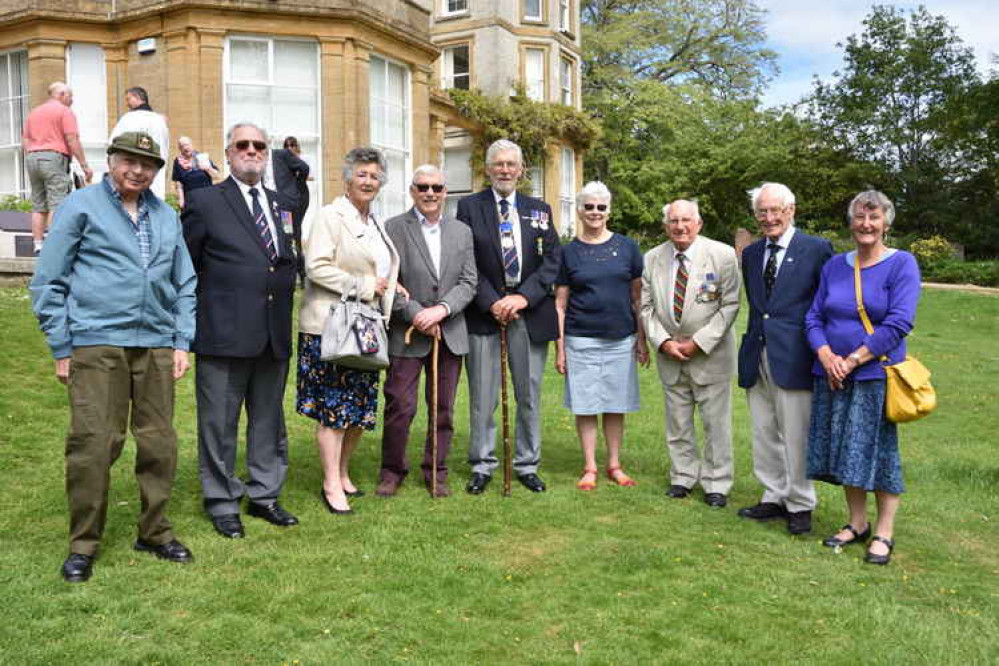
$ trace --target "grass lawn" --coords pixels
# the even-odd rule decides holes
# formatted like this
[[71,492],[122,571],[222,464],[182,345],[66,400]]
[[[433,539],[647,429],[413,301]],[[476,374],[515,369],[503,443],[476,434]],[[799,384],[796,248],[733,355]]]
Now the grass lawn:
[[467,398],[460,389],[452,480],[455,496],[433,502],[418,483],[407,483],[395,499],[372,496],[379,463],[380,430],[365,436],[355,459],[355,479],[370,495],[354,502],[355,516],[333,518],[318,501],[321,476],[310,423],[293,412],[294,377],[286,396],[292,463],[282,503],[301,518],[301,526],[285,530],[246,517],[248,539],[232,542],[217,537],[200,510],[192,375],[177,385],[180,461],[170,514],[177,534],[195,553],[195,564],[183,567],[131,551],[138,505],[131,443],[114,470],[108,524],[93,580],[83,585],[63,584],[58,571],[65,554],[67,516],[63,485],[63,443],[68,421],[67,401],[22,288],[0,288],[0,311],[6,347],[0,375],[0,577],[4,609],[0,629],[0,663],[322,664],[338,662],[535,663],[761,663],[995,663],[999,658],[999,417],[999,297],[947,291],[925,291],[910,348],[932,368],[941,406],[930,418],[900,429],[908,487],[898,519],[896,555],[888,568],[863,565],[857,546],[836,555],[819,542],[847,521],[840,489],[822,485],[811,537],[790,538],[780,523],[757,524],[737,518],[735,510],[758,500],[759,487],[751,473],[748,413],[742,392],[735,388],[736,483],[726,510],[706,508],[698,491],[684,501],[666,499],[662,396],[654,368],[641,372],[643,411],[628,418],[624,465],[640,484],[633,488],[611,487],[602,477],[595,493],[574,490],[582,462],[570,414],[561,407],[562,384],[552,370],[545,380],[542,473],[550,492],[536,496],[515,484],[513,498],[504,499],[496,482],[479,498],[460,491],[467,477]]

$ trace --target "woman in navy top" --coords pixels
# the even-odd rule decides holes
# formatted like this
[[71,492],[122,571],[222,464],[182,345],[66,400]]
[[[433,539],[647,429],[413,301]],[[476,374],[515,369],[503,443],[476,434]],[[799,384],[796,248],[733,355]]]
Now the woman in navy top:
[[[920,274],[913,255],[886,247],[883,239],[894,218],[894,205],[884,194],[873,190],[857,194],[847,210],[856,250],[833,257],[823,267],[820,284],[805,321],[809,343],[817,357],[813,370],[815,376],[808,453],[808,477],[843,486],[851,522],[822,543],[833,548],[852,543],[864,543],[873,531],[867,517],[867,492],[875,492],[878,515],[865,562],[884,565],[889,562],[894,545],[893,534],[894,518],[904,486],[895,424],[886,419],[884,409],[886,382],[881,357],[886,356],[890,365],[906,358],[905,337],[913,327],[920,290]],[[854,262],[860,262],[863,304],[875,330],[868,335],[860,318],[855,293]]]
[[219,177],[220,173],[217,168],[210,160],[207,154],[201,154],[194,150],[192,141],[189,137],[183,136],[178,139],[178,155],[173,162],[172,179],[180,208],[184,207],[186,194],[194,190],[205,187],[210,187],[213,183],[213,178]]
[[584,456],[583,474],[576,485],[581,490],[595,489],[598,474],[595,455],[599,414],[603,416],[603,429],[607,450],[607,477],[619,485],[630,486],[635,483],[620,467],[619,453],[624,429],[624,413],[639,410],[639,400],[636,361],[648,366],[649,357],[639,314],[643,257],[637,243],[607,229],[611,199],[611,192],[601,182],[589,182],[577,196],[577,211],[581,223],[579,236],[563,247],[560,269],[556,282],[556,305],[560,333],[557,343],[556,369],[565,376],[565,404],[576,416],[576,427]]

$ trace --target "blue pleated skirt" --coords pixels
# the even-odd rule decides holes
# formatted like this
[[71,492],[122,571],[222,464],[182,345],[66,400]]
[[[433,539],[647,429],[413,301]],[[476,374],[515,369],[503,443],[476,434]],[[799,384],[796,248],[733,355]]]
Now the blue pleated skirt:
[[884,416],[886,380],[848,381],[842,390],[830,390],[825,376],[814,380],[808,451],[807,478],[839,485],[847,485],[871,491],[876,490],[900,495],[905,489],[897,438],[897,426]]
[[565,394],[564,405],[576,415],[590,415],[606,413],[625,413],[638,411],[640,407],[637,367],[634,354],[635,335],[620,339],[608,339],[570,336],[566,335],[565,340],[566,359]]

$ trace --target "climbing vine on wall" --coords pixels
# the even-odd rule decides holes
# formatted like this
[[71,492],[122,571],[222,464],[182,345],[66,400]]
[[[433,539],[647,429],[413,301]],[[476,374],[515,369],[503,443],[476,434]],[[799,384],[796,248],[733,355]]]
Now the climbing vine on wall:
[[476,142],[473,151],[472,166],[476,173],[483,173],[485,149],[496,140],[506,138],[521,146],[527,166],[540,165],[544,159],[546,145],[553,140],[568,141],[579,151],[585,151],[592,147],[600,133],[599,125],[589,114],[561,104],[541,103],[528,99],[523,89],[517,89],[515,95],[508,97],[486,95],[476,90],[452,89],[448,91],[460,114],[481,126],[481,131],[474,134]]

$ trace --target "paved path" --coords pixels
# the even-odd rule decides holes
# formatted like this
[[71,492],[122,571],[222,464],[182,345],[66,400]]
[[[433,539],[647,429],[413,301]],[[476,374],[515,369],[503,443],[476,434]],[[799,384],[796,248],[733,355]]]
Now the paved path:
[[992,295],[999,295],[999,288],[986,287],[968,284],[955,284],[937,283],[923,282],[922,286],[926,288],[949,290],[955,290]]

